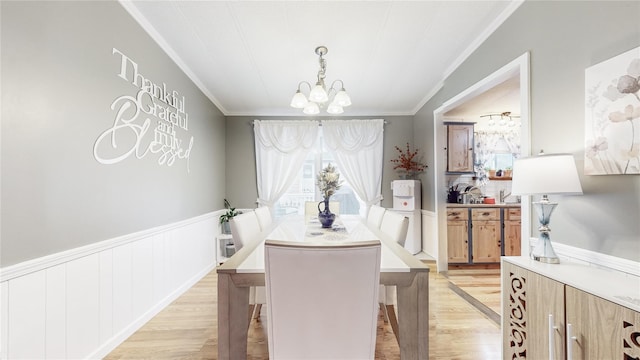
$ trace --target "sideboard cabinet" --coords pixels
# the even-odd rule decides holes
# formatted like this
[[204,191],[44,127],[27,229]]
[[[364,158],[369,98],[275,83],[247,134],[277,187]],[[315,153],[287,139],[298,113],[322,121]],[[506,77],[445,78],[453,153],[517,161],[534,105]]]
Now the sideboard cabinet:
[[543,264],[524,257],[504,257],[502,261],[503,345],[503,359],[547,359],[590,360],[613,359],[628,360],[640,358],[640,277],[576,263]]

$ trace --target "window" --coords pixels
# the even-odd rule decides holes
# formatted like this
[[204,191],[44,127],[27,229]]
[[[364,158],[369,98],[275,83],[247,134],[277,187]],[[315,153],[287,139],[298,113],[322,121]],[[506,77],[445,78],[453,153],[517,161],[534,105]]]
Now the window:
[[[320,202],[323,198],[316,185],[316,176],[319,171],[330,163],[337,167],[335,160],[324,144],[321,127],[318,134],[319,138],[315,149],[309,153],[296,179],[285,193],[274,206],[274,212],[276,217],[292,214],[297,214],[304,215],[306,201]],[[360,200],[344,177],[345,176],[341,176],[343,184],[339,190],[331,197],[331,201],[336,201],[340,202],[340,214],[359,214],[364,216],[366,209],[365,203]],[[339,168],[336,169],[340,172]]]

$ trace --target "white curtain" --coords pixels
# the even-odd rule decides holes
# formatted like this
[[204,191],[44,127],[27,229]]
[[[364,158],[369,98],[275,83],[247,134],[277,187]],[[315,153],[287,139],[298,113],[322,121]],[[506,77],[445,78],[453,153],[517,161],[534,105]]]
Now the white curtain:
[[322,120],[324,142],[334,156],[341,173],[351,185],[354,191],[366,205],[368,209],[373,204],[377,204],[382,199],[381,192],[381,186],[383,166],[383,140],[384,120],[380,119],[372,120]]
[[273,207],[277,201],[287,190],[295,179],[308,153],[315,145],[318,134],[318,121],[254,120],[255,147],[258,197],[259,205],[268,206],[273,212]]

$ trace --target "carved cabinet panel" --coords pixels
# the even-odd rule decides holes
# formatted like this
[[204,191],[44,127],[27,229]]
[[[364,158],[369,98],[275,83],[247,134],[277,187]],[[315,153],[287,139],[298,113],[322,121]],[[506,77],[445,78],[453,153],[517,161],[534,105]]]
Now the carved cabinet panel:
[[[508,263],[503,263],[503,340],[504,359],[563,359],[564,349],[563,335],[564,327],[564,284],[513,265]],[[549,344],[552,337],[553,343]]]

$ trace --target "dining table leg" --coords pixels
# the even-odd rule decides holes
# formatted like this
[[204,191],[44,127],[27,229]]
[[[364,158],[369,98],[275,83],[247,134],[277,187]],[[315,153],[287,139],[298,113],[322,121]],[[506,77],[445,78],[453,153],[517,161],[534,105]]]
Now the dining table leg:
[[397,286],[398,316],[400,353],[402,360],[428,360],[429,356],[429,289],[428,284],[429,276],[429,272],[417,272],[411,285],[407,286]]
[[249,287],[239,287],[235,285],[230,274],[218,273],[218,359],[243,360],[247,359],[247,346],[248,332],[247,324],[249,313]]

